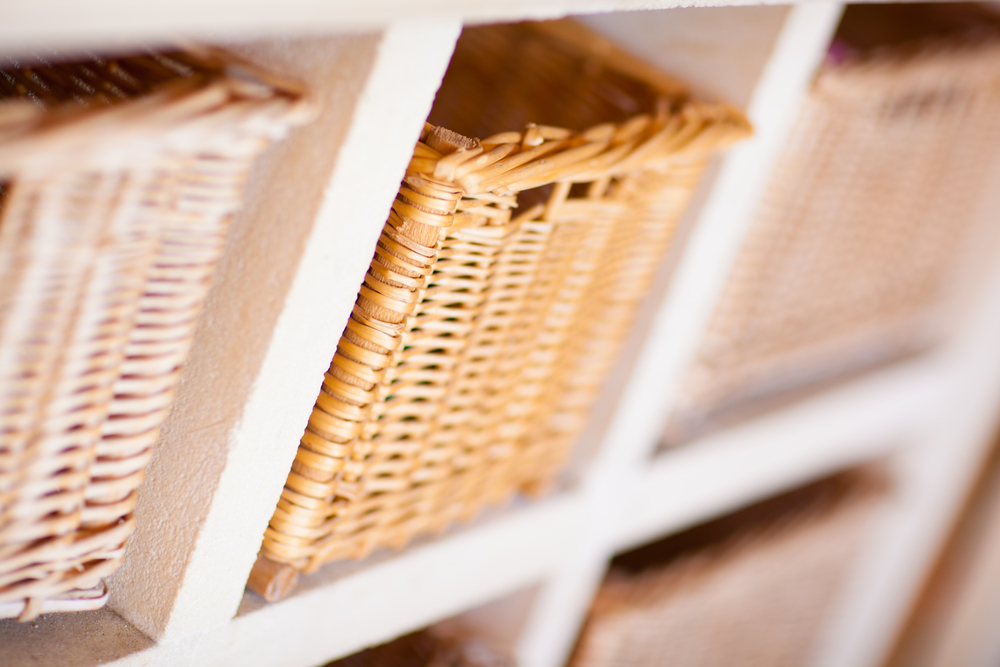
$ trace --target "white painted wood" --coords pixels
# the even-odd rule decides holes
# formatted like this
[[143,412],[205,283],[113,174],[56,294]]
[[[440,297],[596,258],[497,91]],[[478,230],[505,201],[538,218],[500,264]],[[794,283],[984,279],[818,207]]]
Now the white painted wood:
[[755,137],[732,150],[723,163],[686,246],[666,298],[659,310],[600,447],[582,482],[586,513],[590,519],[569,559],[540,590],[532,615],[515,652],[521,667],[557,667],[565,663],[611,554],[621,512],[618,502],[634,485],[639,470],[659,442],[664,418],[728,274],[771,167],[780,150],[800,102],[821,61],[843,7],[838,4],[798,5],[789,12],[749,104],[748,113],[757,130]]
[[[394,24],[378,36],[269,43],[242,50],[244,55],[279,72],[297,74],[312,85],[325,107],[318,122],[299,131],[262,160],[248,188],[249,202],[217,277],[173,411],[141,492],[138,529],[130,541],[127,561],[111,581],[112,607],[146,634],[164,642],[179,639],[231,620],[243,595],[244,586],[295,453],[303,429],[374,250],[375,244],[460,32],[457,21],[416,21]],[[287,283],[280,280],[283,267],[288,269]]]
[[[929,411],[929,405],[941,397],[941,364],[926,361],[881,371],[702,442],[695,446],[660,456],[652,466],[635,468],[626,479],[633,492],[618,495],[603,519],[618,529],[601,531],[608,540],[590,545],[602,558],[579,559],[581,536],[593,534],[595,517],[583,489],[497,511],[472,525],[414,546],[398,554],[381,554],[361,563],[326,568],[303,579],[295,595],[284,601],[269,605],[247,591],[235,619],[178,642],[152,645],[116,616],[104,611],[81,626],[89,636],[113,635],[126,643],[106,646],[115,667],[177,665],[180,657],[189,665],[245,665],[307,667],[357,651],[546,580],[563,580],[569,567],[577,567],[576,575],[600,578],[611,551],[632,547],[644,539],[676,531],[737,506],[748,504],[854,462],[880,457],[920,423],[903,417]],[[33,634],[30,626],[5,627],[4,641],[25,643]],[[64,642],[74,632],[56,625],[42,628],[42,636]],[[731,455],[752,465],[742,473],[732,463]],[[579,609],[586,609],[590,596],[580,593]],[[708,489],[699,497],[690,489]],[[590,565],[596,572],[579,571]],[[97,661],[80,661],[81,667]]]
[[[435,540],[427,540],[397,554],[383,555],[339,575],[329,568],[305,578],[293,596],[278,603],[267,604],[248,591],[240,612],[234,619],[177,642],[154,644],[109,611],[40,619],[41,628],[11,622],[0,628],[3,646],[36,647],[34,651],[22,650],[14,657],[3,653],[2,665],[14,667],[43,664],[89,667],[100,664],[112,667],[174,667],[181,665],[212,667],[311,667],[420,628],[537,583],[560,567],[571,538],[586,520],[578,494],[564,494],[536,503],[510,508]],[[66,660],[74,640],[86,636],[89,650],[76,660]]]
[[282,0],[145,0],[141,3],[127,0],[17,0],[4,3],[0,32],[0,54],[15,55],[52,48],[65,52],[84,49],[125,48],[149,44],[166,44],[179,37],[219,40],[373,31],[382,29],[394,21],[414,19],[445,19],[478,22],[560,18],[572,14],[693,6],[770,4],[753,0]]
[[639,57],[684,82],[698,98],[727,101],[742,109],[747,107],[790,8],[786,6],[745,6],[741,7],[686,7],[663,11],[618,12],[583,16],[577,19]]
[[[591,532],[593,519],[580,493],[570,493],[512,509],[509,515],[490,518],[475,526],[409,550],[384,561],[361,566],[341,577],[320,572],[320,584],[305,577],[301,592],[284,602],[266,605],[251,601],[233,622],[203,635],[193,664],[306,665],[337,657],[421,627],[564,571],[565,563],[582,562],[571,558],[579,534]],[[616,509],[623,514],[648,501],[665,480],[681,474],[691,486],[717,489],[698,510],[688,509],[683,516],[659,515],[656,530],[669,533],[724,509],[713,504],[719,493],[720,449],[731,451],[738,444],[748,446],[749,456],[759,462],[753,473],[723,479],[730,504],[745,504],[849,463],[879,456],[913,425],[902,416],[925,411],[939,396],[940,365],[920,361],[900,368],[889,368],[818,397],[797,408],[785,410],[685,451],[682,463],[672,452],[630,481],[644,492],[621,497]],[[807,454],[791,465],[783,456],[769,456],[763,448],[773,440],[785,454],[804,440],[820,446],[796,448],[816,456],[812,466]],[[863,447],[851,442],[851,433],[881,434]],[[832,435],[826,432],[836,421],[855,424]],[[157,647],[145,652],[150,664],[161,664]],[[829,416],[814,422],[809,416],[821,411]],[[619,533],[614,548],[625,546],[626,539]],[[835,451],[838,443],[850,445],[846,453]],[[656,504],[664,500],[661,488]],[[636,539],[632,526],[628,539]],[[875,416],[886,415],[885,423]],[[741,441],[750,432],[750,441]]]
[[286,665],[313,665],[383,642],[533,584],[560,567],[569,538],[585,520],[578,497],[569,495],[511,511],[511,515],[490,519],[485,525],[458,530],[453,536],[409,549],[398,557],[363,568],[345,579],[301,593],[279,603],[267,605],[205,635],[199,645],[194,664],[215,667],[282,667]]
[[944,359],[932,357],[885,369],[774,412],[658,456],[638,483],[625,491],[613,547],[620,552],[670,533],[860,463],[892,453],[913,437],[917,423],[913,415],[930,414],[946,397],[939,378],[948,370]]
[[726,157],[696,225],[688,240],[665,300],[658,313],[646,343],[608,431],[603,456],[609,461],[634,463],[647,456],[661,436],[666,416],[683,380],[684,373],[692,359],[748,229],[774,162],[780,153],[804,95],[825,53],[843,7],[839,4],[797,5],[789,14],[746,112],[755,128],[755,137],[734,147]]
[[969,662],[970,667],[994,667],[1000,663],[1000,639],[995,630],[1000,622],[1000,599],[994,597],[991,601],[993,604],[993,612],[989,620],[991,621],[982,642],[977,647],[974,656]]
[[899,667],[995,667],[1000,664],[1000,656],[997,652],[1000,638],[996,630],[1000,614],[1000,468],[993,451],[990,455],[961,511],[961,515],[949,535],[943,553],[935,564],[906,627],[887,664]]
[[96,612],[42,615],[29,624],[7,621],[0,623],[0,663],[7,667],[36,667],[40,666],[77,667],[89,667],[100,664],[116,664],[132,655],[151,649],[153,642],[106,607]]

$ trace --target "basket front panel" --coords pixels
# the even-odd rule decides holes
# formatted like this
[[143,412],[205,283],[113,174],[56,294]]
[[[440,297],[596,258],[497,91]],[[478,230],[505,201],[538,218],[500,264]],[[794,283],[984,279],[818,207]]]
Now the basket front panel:
[[93,587],[108,570],[93,535],[77,533],[84,518],[87,487],[103,420],[107,417],[113,383],[120,370],[128,335],[157,240],[155,225],[130,215],[116,215],[117,205],[134,193],[133,181],[125,174],[85,172],[46,178],[40,184],[29,177],[16,183],[6,204],[0,234],[10,280],[3,283],[9,290],[4,299],[2,354],[10,362],[2,365],[9,374],[3,381],[5,422],[1,447],[5,457],[0,476],[3,485],[0,571],[6,575],[0,585],[0,601],[39,597],[62,588]]
[[19,259],[4,264],[12,272],[3,320],[3,355],[13,362],[3,366],[16,375],[5,379],[2,485],[4,515],[0,559],[0,601],[53,596],[74,588],[91,588],[120,562],[139,485],[189,346],[214,265],[222,249],[230,211],[236,209],[248,166],[245,157],[229,160],[215,156],[165,156],[162,168],[111,174],[82,173],[46,179],[44,186],[33,188],[30,179],[18,180],[6,202],[2,229],[17,235],[1,252]]
[[766,667],[796,667],[807,664],[843,585],[862,551],[884,497],[881,493],[863,492],[841,499],[839,506],[782,519],[724,543],[711,545],[665,565],[653,567],[636,574],[613,571],[599,591],[571,663],[572,667],[676,665],[680,667],[727,667],[735,664]]
[[11,179],[0,198],[0,446],[0,615],[30,619],[42,612],[96,608],[108,599],[101,579],[116,570],[134,525],[132,512],[156,436],[169,404],[232,212],[236,209],[251,160],[268,142],[308,116],[307,102],[244,79],[227,80],[221,62],[184,53],[62,65],[44,62],[3,72],[0,101],[29,100],[32,113],[7,115],[15,125],[0,127],[0,161]]
[[[439,245],[421,247],[411,238],[390,248],[386,233],[402,242],[404,221],[396,216],[388,224],[366,285],[377,277],[412,305],[376,313],[371,290],[364,287],[300,447],[300,453],[265,538],[264,552],[269,558],[311,571],[330,560],[362,556],[379,547],[399,547],[420,535],[438,532],[521,490],[534,491],[550,485],[578,436],[691,195],[706,160],[703,155],[582,184],[560,183],[544,205],[535,205],[511,223],[488,214],[477,224],[443,232]],[[386,252],[410,249],[411,275],[387,274]],[[422,197],[408,180],[394,207],[394,217]],[[358,336],[363,321],[393,328],[375,336]]]
[[689,204],[706,165],[705,157],[695,157],[641,170],[610,183],[606,195],[607,200],[624,204],[615,218],[613,232],[598,261],[594,279],[577,319],[575,335],[561,347],[560,372],[554,377],[546,394],[553,398],[540,422],[541,428],[534,438],[534,447],[544,451],[539,457],[549,462],[542,468],[551,470],[563,462],[572,444],[586,425],[604,382],[619,357],[621,349],[658,269],[671,249],[678,226]]
[[[475,288],[449,301],[445,292],[437,297],[431,276],[442,250],[442,242],[463,192],[456,187],[412,170],[398,196],[378,243],[373,260],[311,416],[276,511],[265,534],[264,549],[273,560],[296,563],[300,567],[318,567],[328,552],[345,548],[337,540],[341,531],[359,532],[380,516],[368,507],[401,496],[406,488],[405,476],[420,444],[407,440],[437,403],[453,366],[442,351],[463,343],[478,296]],[[491,252],[475,251],[456,276],[441,274],[440,280],[481,280]],[[396,433],[397,446],[377,449],[375,438],[392,439]],[[415,162],[423,153],[441,158],[437,152],[419,143]],[[418,305],[426,312],[423,331],[418,328]],[[365,474],[370,464],[377,467],[369,479]],[[442,342],[427,346],[437,336]],[[353,542],[351,548],[365,548]]]

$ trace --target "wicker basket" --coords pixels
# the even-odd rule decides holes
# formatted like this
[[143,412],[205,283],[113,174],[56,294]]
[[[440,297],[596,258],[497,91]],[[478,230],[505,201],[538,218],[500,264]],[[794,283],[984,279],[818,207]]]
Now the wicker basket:
[[683,442],[707,428],[745,415],[804,387],[813,387],[927,348],[945,333],[963,263],[981,230],[977,208],[988,186],[987,179],[1000,149],[1000,38],[967,35],[957,40],[941,38],[863,52],[840,40],[832,54],[847,53],[843,60],[831,58],[821,71],[798,119],[693,365],[667,434],[668,443]]
[[642,666],[701,667],[800,667],[807,664],[828,613],[871,530],[873,514],[883,505],[885,484],[871,478],[843,475],[780,497],[618,558],[597,595],[570,667]]
[[325,667],[514,667],[513,660],[486,643],[469,636],[458,637],[441,633],[433,628],[405,635],[385,644],[377,646],[327,664]]
[[42,612],[95,608],[107,598],[102,579],[118,566],[131,525],[136,493],[193,334],[195,323],[252,158],[268,144],[310,115],[311,106],[297,89],[271,80],[207,51],[190,51],[53,65],[44,59],[0,72],[0,175],[7,183],[0,194],[0,547],[0,615],[29,619]]
[[[468,139],[442,127],[428,125],[419,142],[300,445],[292,471],[266,534],[256,573],[269,566],[264,558],[309,572],[330,560],[360,557],[379,547],[399,547],[418,535],[436,532],[519,490],[542,488],[553,478],[581,426],[708,158],[750,131],[742,115],[728,107],[691,102],[676,83],[625,56],[574,23],[468,28],[461,39],[430,119],[486,140]],[[253,589],[274,598],[265,585],[251,583]]]

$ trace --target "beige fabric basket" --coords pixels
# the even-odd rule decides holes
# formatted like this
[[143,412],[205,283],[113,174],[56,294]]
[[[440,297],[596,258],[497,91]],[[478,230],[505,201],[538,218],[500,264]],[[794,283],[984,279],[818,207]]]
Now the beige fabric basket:
[[570,667],[636,667],[668,665],[675,667],[800,667],[807,664],[831,609],[872,528],[872,517],[884,502],[884,486],[847,475],[800,490],[626,556],[609,574],[597,595]]
[[944,334],[961,267],[980,231],[976,213],[1000,148],[1000,39],[981,37],[924,41],[880,50],[825,64],[800,113],[692,367],[668,430],[667,443],[684,441],[713,425],[741,417],[799,389],[824,383],[927,348]]
[[520,490],[543,488],[554,478],[590,407],[708,158],[750,131],[745,118],[731,107],[692,102],[679,86],[571,22],[539,26],[526,24],[466,29],[461,39],[430,120],[487,139],[471,139],[429,124],[419,142],[300,445],[296,459],[267,533],[250,586],[271,599],[282,593],[271,586],[275,561],[309,572],[331,560],[361,557],[379,547],[400,547],[416,536],[436,532]]
[[107,600],[102,579],[118,566],[131,525],[136,493],[193,335],[195,323],[251,161],[267,144],[310,116],[311,106],[296,87],[269,79],[206,49],[54,64],[42,58],[0,71],[0,227],[0,616],[27,619],[43,612],[95,608]]

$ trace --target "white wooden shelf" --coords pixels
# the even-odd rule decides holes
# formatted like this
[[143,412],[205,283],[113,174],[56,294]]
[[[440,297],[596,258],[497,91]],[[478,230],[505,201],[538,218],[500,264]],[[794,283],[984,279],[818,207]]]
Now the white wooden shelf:
[[613,544],[622,551],[813,480],[870,460],[891,455],[913,441],[914,415],[927,414],[945,399],[940,360],[933,357],[891,367],[800,401],[789,407],[660,454],[622,502]]
[[[24,642],[50,632],[54,637],[73,636],[65,622],[89,620],[79,628],[104,638],[103,655],[115,655],[121,635],[131,639],[113,665],[172,665],[181,653],[192,664],[273,667],[316,664],[385,641],[543,581],[557,574],[576,538],[590,530],[593,522],[582,488],[567,490],[534,502],[523,501],[483,515],[473,525],[458,527],[442,537],[425,540],[399,553],[383,552],[357,563],[328,566],[315,575],[304,576],[293,597],[272,605],[246,591],[233,621],[198,634],[196,641],[155,645],[110,611],[42,619],[39,628],[7,622],[0,634],[0,643]],[[787,410],[763,416],[654,458],[629,481],[631,493],[620,494],[614,511],[616,530],[607,556],[861,462],[879,458],[910,441],[913,414],[924,413],[941,398],[941,364],[932,357],[893,367],[812,397]]]
[[[575,538],[591,529],[592,521],[582,489],[572,489],[535,502],[523,502],[485,515],[476,522],[397,553],[381,553],[358,563],[323,568],[318,574],[304,577],[294,596],[270,605],[247,591],[233,620],[178,644],[153,644],[111,611],[45,618],[33,624],[5,623],[0,631],[0,644],[23,646],[44,639],[51,650],[36,650],[34,658],[53,663],[67,641],[84,633],[92,637],[88,654],[62,665],[110,664],[117,665],[173,665],[182,657],[191,664],[260,666],[311,665],[379,643],[543,581],[558,573]],[[608,556],[861,462],[877,459],[916,447],[915,431],[926,424],[913,416],[932,414],[970,373],[970,368],[947,363],[953,355],[946,351],[885,369],[805,399],[790,408],[757,418],[657,456],[630,481],[631,493],[621,494],[614,512],[616,529]],[[990,360],[1000,373],[999,357]]]
[[983,265],[970,280],[968,316],[956,319],[954,337],[932,353],[874,371],[656,455],[667,415],[806,89],[823,57],[843,7],[833,2],[804,1],[793,7],[733,7],[587,16],[588,24],[693,84],[696,91],[746,106],[757,134],[723,159],[701,193],[682,255],[663,274],[607,400],[608,412],[586,437],[595,444],[571,485],[544,499],[511,503],[434,539],[306,576],[291,598],[269,605],[243,588],[320,383],[463,22],[534,19],[625,10],[716,4],[715,0],[343,0],[148,0],[16,0],[0,20],[0,52],[11,57],[36,49],[116,48],[198,37],[226,43],[268,69],[306,82],[323,105],[322,117],[264,155],[252,176],[246,209],[238,217],[170,417],[142,490],[138,524],[124,567],[111,579],[112,608],[92,613],[43,617],[28,625],[0,620],[0,663],[7,665],[218,665],[310,667],[530,588],[522,625],[508,641],[522,667],[562,666],[612,555],[860,462],[886,458],[901,482],[892,509],[852,579],[814,659],[817,666],[877,667],[897,631],[983,453],[1000,403],[1000,272]]
[[573,15],[683,7],[769,4],[752,0],[285,0],[150,0],[139,3],[122,0],[32,0],[28,2],[10,2],[4,8],[4,20],[0,24],[0,42],[5,52],[16,54],[43,48],[58,48],[64,50],[124,47],[154,43],[167,44],[179,37],[216,40],[268,38],[278,34],[299,35],[353,32],[358,33],[375,32],[398,22],[420,22],[444,20],[469,22],[493,22],[553,19]]

